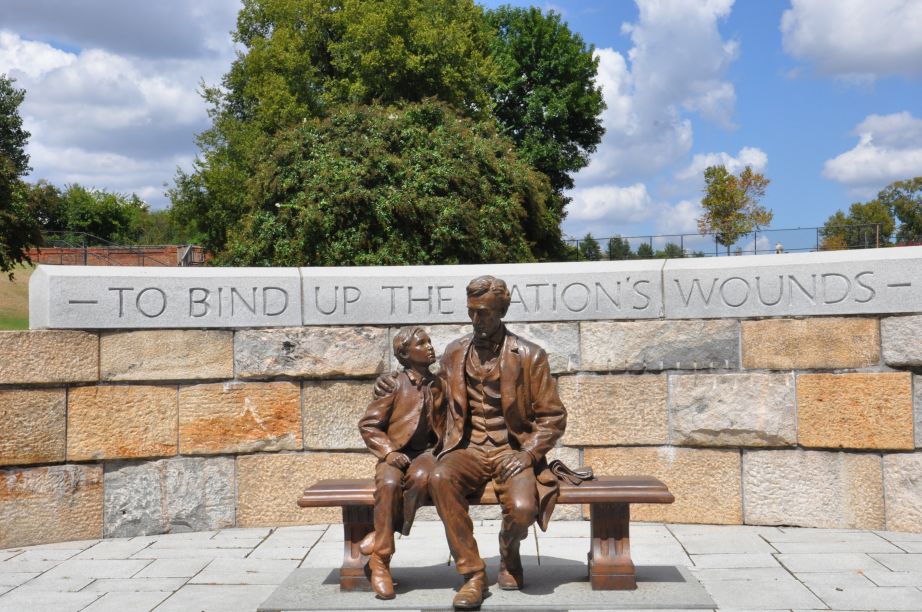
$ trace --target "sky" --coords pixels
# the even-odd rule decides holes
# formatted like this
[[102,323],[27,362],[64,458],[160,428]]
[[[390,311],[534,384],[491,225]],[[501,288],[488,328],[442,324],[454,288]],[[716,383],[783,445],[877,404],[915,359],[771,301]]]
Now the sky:
[[[510,3],[556,11],[599,57],[598,79],[608,108],[602,118],[607,132],[587,167],[577,173],[563,233],[571,237],[695,233],[706,166],[720,164],[737,173],[748,164],[771,180],[763,203],[775,213],[771,228],[815,227],[853,202],[870,200],[888,183],[922,174],[922,0],[560,0]],[[165,195],[178,167],[189,171],[196,154],[195,135],[210,126],[200,86],[218,84],[235,56],[231,36],[240,0],[0,0],[0,69],[28,91],[21,113],[30,136],[31,180],[43,178],[59,185],[71,183],[139,195],[157,209],[169,204]],[[802,240],[781,232],[759,236],[759,248],[771,248],[778,240]],[[686,236],[682,243],[698,248],[704,240]],[[486,0],[488,8],[506,3]]]

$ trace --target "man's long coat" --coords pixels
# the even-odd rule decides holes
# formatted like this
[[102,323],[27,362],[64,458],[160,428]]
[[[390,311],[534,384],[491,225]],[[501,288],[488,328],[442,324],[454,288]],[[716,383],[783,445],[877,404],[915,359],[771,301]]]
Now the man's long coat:
[[[539,526],[545,531],[553,509],[558,491],[557,479],[547,467],[545,457],[565,431],[567,413],[558,395],[556,382],[551,375],[547,355],[542,348],[506,330],[500,354],[500,381],[501,403],[511,448],[527,451],[535,458],[534,468],[538,482]],[[444,412],[440,411],[437,429],[439,440],[436,450],[439,457],[457,448],[463,440],[469,417],[465,363],[472,345],[472,334],[450,343],[442,357],[440,375],[445,383],[445,397]]]

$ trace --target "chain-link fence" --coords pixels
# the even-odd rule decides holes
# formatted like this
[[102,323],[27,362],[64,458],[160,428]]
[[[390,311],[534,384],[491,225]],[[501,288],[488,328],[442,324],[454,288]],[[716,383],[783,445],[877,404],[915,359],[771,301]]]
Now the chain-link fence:
[[888,236],[882,234],[882,224],[857,225],[778,229],[763,229],[742,235],[729,246],[722,244],[717,234],[671,234],[636,236],[616,236],[604,238],[569,238],[565,240],[573,258],[579,260],[612,260],[726,256],[730,255],[759,254],[873,248],[889,245]]

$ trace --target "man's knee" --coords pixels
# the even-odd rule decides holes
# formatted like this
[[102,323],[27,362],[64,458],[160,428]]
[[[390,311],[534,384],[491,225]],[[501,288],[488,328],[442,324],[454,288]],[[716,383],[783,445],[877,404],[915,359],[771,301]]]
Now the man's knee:
[[447,464],[438,464],[428,473],[429,488],[435,495],[437,491],[448,490],[455,485],[457,480],[452,469]]
[[394,471],[389,471],[378,475],[377,475],[375,484],[377,489],[397,490],[402,488],[402,473]]
[[514,499],[507,505],[505,515],[508,521],[517,526],[527,528],[537,519],[537,505],[534,499]]

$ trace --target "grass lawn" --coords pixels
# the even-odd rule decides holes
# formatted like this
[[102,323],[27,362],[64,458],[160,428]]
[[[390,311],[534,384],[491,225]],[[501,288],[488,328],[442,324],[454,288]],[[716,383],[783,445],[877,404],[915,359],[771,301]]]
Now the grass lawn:
[[14,271],[14,280],[10,282],[6,274],[0,275],[0,330],[21,329],[28,329],[28,285],[33,269],[32,267],[25,267],[19,266]]

